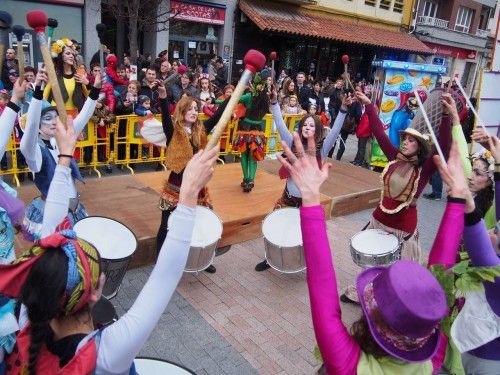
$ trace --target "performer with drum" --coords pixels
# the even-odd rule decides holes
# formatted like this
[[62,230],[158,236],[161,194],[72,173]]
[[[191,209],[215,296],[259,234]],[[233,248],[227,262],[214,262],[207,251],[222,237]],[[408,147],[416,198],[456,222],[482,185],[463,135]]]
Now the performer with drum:
[[[116,322],[101,330],[94,330],[91,312],[93,305],[99,300],[104,280],[101,274],[99,252],[89,243],[76,237],[74,231],[66,230],[42,238],[38,244],[21,255],[14,264],[0,266],[0,293],[11,298],[18,298],[22,306],[20,314],[21,331],[17,335],[17,347],[7,359],[8,374],[16,375],[27,372],[31,374],[52,374],[59,373],[80,375],[93,373],[136,374],[133,361],[155,327],[166,307],[183,273],[188,255],[195,220],[198,195],[214,173],[212,166],[217,157],[218,150],[214,148],[206,153],[202,150],[193,156],[185,168],[177,206],[169,233],[159,255],[156,265],[139,296],[127,313]],[[59,121],[56,126],[56,134],[60,155],[53,182],[48,192],[46,214],[55,213],[60,221],[67,215],[68,203],[73,191],[73,184],[71,176],[72,153],[76,142],[76,131],[69,120],[67,131]],[[44,217],[44,233],[50,232],[50,225]]]
[[[294,138],[297,155],[284,144],[287,159],[279,158],[302,193],[303,204],[300,210],[302,235],[307,268],[307,280],[311,305],[311,313],[317,341],[327,374],[402,374],[429,375],[433,373],[431,359],[440,345],[440,322],[446,315],[448,310],[445,292],[431,272],[416,262],[408,260],[400,260],[388,267],[382,266],[369,268],[358,275],[357,283],[363,316],[348,330],[342,322],[335,271],[333,266],[324,213],[320,203],[320,186],[327,178],[330,164],[323,165],[320,170],[315,156],[305,151],[297,134]],[[467,187],[458,151],[452,146],[448,166],[436,159],[440,171],[449,188],[449,199],[430,257],[430,263],[448,267],[454,264],[464,224],[464,215]],[[311,138],[308,143],[308,151],[316,148]]]
[[[363,229],[380,229],[397,237],[401,244],[401,258],[417,261],[422,264],[426,262],[423,258],[418,239],[417,220],[418,216],[416,203],[435,169],[435,165],[431,157],[431,143],[428,136],[411,127],[400,132],[402,137],[401,149],[392,145],[377,114],[375,107],[367,96],[358,91],[356,95],[360,102],[365,105],[372,131],[385,155],[389,161],[381,175],[382,183],[381,198],[369,224]],[[455,100],[448,94],[443,94],[442,100],[443,114],[440,124],[431,124],[435,127],[439,127],[439,142],[442,150],[448,151],[451,139],[451,119],[456,111]],[[350,285],[341,297],[342,302],[359,303],[355,286]]]
[[[342,97],[342,103],[339,114],[326,138],[323,137],[323,125],[319,116],[309,115],[305,115],[298,124],[298,133],[302,144],[306,144],[309,138],[313,138],[316,146],[316,158],[320,166],[335,142],[337,138],[345,118],[351,99],[347,96]],[[280,178],[286,179],[286,183],[284,191],[282,195],[275,204],[274,210],[286,207],[290,207],[299,208],[302,204],[301,193],[291,178],[287,170],[282,166],[279,171]],[[289,131],[283,119],[276,90],[273,86],[270,96],[271,109],[281,140],[284,142],[296,152],[293,142],[293,136]],[[255,270],[259,272],[268,269],[270,266],[266,259],[255,266]]]
[[[34,183],[42,195],[34,199],[27,208],[23,225],[28,234],[28,238],[33,241],[40,238],[45,201],[52,178],[60,155],[55,142],[55,126],[58,116],[57,108],[42,99],[42,93],[41,84],[48,81],[45,69],[40,69],[36,76],[34,93],[28,110],[25,129],[20,145],[20,149],[27,162],[29,169],[34,175]],[[75,129],[79,134],[87,124],[94,111],[102,82],[102,77],[97,74],[92,88],[80,112],[74,120]],[[76,160],[71,160],[72,189],[68,216],[72,224],[87,215],[84,207],[80,202],[74,180],[83,181]]]

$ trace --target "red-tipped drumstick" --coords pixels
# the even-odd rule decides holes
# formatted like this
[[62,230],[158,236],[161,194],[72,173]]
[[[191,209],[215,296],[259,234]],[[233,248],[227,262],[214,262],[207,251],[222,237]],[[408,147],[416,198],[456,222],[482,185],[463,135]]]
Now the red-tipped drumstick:
[[217,145],[220,137],[232,115],[233,111],[244,91],[253,74],[261,70],[264,66],[267,58],[259,51],[252,49],[245,54],[244,59],[245,69],[229,101],[216,126],[214,127],[212,135],[207,144],[206,149],[209,150]]
[[274,51],[273,50],[270,54],[271,66],[271,72],[272,82],[274,85],[275,81],[275,61],[277,57],[277,53]]
[[19,72],[19,76],[21,79],[21,83],[24,78],[24,63],[23,48],[23,44],[22,40],[25,33],[25,29],[23,26],[19,25],[14,25],[12,28],[13,33],[16,35],[17,43],[17,53]]
[[27,13],[26,17],[28,25],[35,30],[37,39],[39,43],[46,70],[54,99],[57,109],[59,117],[64,126],[67,127],[67,116],[63,98],[58,82],[57,77],[51,56],[49,49],[47,38],[45,34],[45,29],[49,23],[46,14],[40,10],[34,10]]
[[350,88],[349,87],[349,85],[354,92],[355,90],[355,89],[350,80],[348,70],[349,56],[347,55],[343,55],[342,57],[342,61],[344,65],[344,77],[346,89]]

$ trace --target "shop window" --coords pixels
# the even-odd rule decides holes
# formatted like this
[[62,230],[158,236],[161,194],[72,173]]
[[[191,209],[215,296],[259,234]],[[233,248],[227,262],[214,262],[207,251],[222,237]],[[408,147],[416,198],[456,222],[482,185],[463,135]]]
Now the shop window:
[[424,6],[423,13],[422,11],[422,16],[427,17],[436,18],[438,8],[438,4],[436,2],[432,1],[425,1]]
[[404,4],[404,0],[395,0],[394,2],[393,11],[398,13],[402,13],[403,11]]
[[382,9],[384,9],[389,10],[391,6],[391,1],[393,0],[380,0],[380,5],[378,6]]
[[474,15],[474,11],[473,9],[461,6],[459,9],[455,25],[455,31],[457,31],[465,33],[469,33],[471,24]]
[[375,7],[376,5],[376,0],[365,0],[365,4],[371,6]]

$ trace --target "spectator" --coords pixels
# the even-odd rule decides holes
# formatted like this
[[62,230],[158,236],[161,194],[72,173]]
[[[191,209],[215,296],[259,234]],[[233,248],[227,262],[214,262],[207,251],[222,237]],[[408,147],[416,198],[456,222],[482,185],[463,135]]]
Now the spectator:
[[193,75],[189,72],[184,72],[180,77],[180,82],[174,83],[171,88],[172,94],[175,102],[179,101],[183,93],[187,92],[190,96],[194,98],[198,98],[198,91],[195,86],[194,87],[192,83]]
[[[98,49],[94,54],[91,59],[90,62],[90,66],[99,65],[100,65],[100,49]],[[104,60],[105,62],[107,59],[108,55],[111,52],[107,46],[103,44],[102,46],[103,50],[103,54]]]
[[208,70],[209,78],[210,82],[214,82],[217,74],[215,66],[216,57],[217,58],[215,54],[212,54],[208,63],[207,70]]
[[297,114],[302,115],[306,114],[306,112],[301,106],[298,102],[298,99],[296,95],[291,95],[289,98],[288,104],[283,106],[282,113],[285,114]]
[[[105,105],[105,94],[100,94],[98,99],[96,103],[96,107],[92,116],[91,119],[96,127],[97,132],[97,136],[98,142],[104,142],[107,138],[107,129],[115,122],[115,117],[111,111],[110,108]],[[98,147],[98,161],[102,162],[106,160],[106,148],[103,144]],[[109,174],[111,171],[111,167],[109,166],[105,169]]]
[[152,114],[151,107],[151,101],[149,97],[145,95],[140,95],[138,98],[137,104],[135,107],[134,111],[136,115],[141,116],[146,116]]
[[[8,80],[5,86],[6,89],[10,91],[12,90],[14,84],[19,77],[19,73],[17,69],[18,68],[13,67],[8,70]],[[9,88],[10,86],[10,90]]]
[[130,81],[127,87],[126,92],[120,94],[117,98],[117,103],[115,113],[119,115],[128,115],[134,113],[134,108],[137,102],[138,93],[140,89],[140,85],[138,81]]
[[105,69],[108,79],[113,86],[118,85],[126,85],[128,84],[128,80],[120,78],[117,73],[116,69],[117,69],[118,60],[116,56],[110,53],[106,59],[106,67]]
[[308,108],[309,100],[309,98],[311,94],[311,89],[307,84],[305,81],[305,73],[303,72],[299,72],[296,77],[297,87],[296,91],[297,93],[299,104],[300,104],[302,108]]
[[141,87],[138,94],[139,96],[144,95],[149,96],[151,103],[151,111],[154,113],[159,113],[159,96],[157,88],[156,79],[156,71],[152,68],[148,68],[146,71],[146,75],[144,79]]
[[[117,75],[120,79],[128,82],[129,80],[127,76],[127,74],[126,69],[124,65],[119,65],[116,70]],[[126,95],[127,89],[128,84],[116,84],[114,87],[115,91],[115,95]]]
[[220,88],[224,87],[227,83],[228,74],[227,67],[224,63],[221,57],[217,57],[215,61],[216,75],[214,79],[214,83]]
[[2,70],[1,79],[3,83],[4,88],[9,91],[12,90],[15,79],[12,81],[10,78],[9,73],[13,70],[18,72],[18,62],[16,58],[15,59],[16,53],[13,48],[8,48],[5,54],[5,58],[2,66]]
[[310,95],[309,99],[309,103],[316,104],[317,108],[317,112],[320,113],[324,112],[325,110],[324,96],[321,90],[322,88],[321,84],[318,80],[313,83],[313,88]]
[[288,105],[289,97],[292,95],[297,95],[295,82],[289,77],[288,77],[283,81],[283,86],[279,93],[278,97],[278,101],[281,107]]
[[171,68],[171,64],[167,61],[169,60],[163,59],[165,60],[161,60],[159,67],[157,71],[157,77],[162,81],[166,80],[170,74]]
[[[342,157],[345,150],[345,143],[347,139],[350,134],[354,134],[360,121],[362,113],[362,106],[356,98],[352,103],[348,110],[348,112],[342,128],[340,134],[341,140],[338,151],[336,156],[336,160],[341,160]],[[334,146],[329,154],[330,157],[332,157],[335,146]]]
[[201,110],[202,112],[204,107],[207,103],[210,104],[215,98],[215,96],[212,89],[209,79],[206,77],[202,77],[199,81],[199,93],[198,97],[200,100],[201,106]]
[[[114,112],[116,104],[116,98],[114,94],[114,89],[112,85],[108,82],[104,82],[100,91],[100,94],[103,94],[105,99],[105,104],[108,109],[112,112]],[[98,64],[91,67],[91,71],[87,78],[92,85],[97,75],[101,75],[101,69]]]
[[281,88],[283,84],[283,83],[288,76],[285,69],[283,69],[280,74],[277,80],[277,84],[279,88]]
[[365,158],[367,144],[372,135],[371,128],[368,116],[365,112],[365,106],[361,104],[361,115],[359,123],[356,129],[356,135],[358,139],[358,147],[357,152],[354,161],[350,162],[355,165],[360,166],[364,168],[370,167]]
[[341,105],[342,101],[343,88],[342,87],[343,83],[343,79],[337,79],[335,82],[333,90],[330,95],[330,99],[328,107],[332,121],[332,124],[337,115]]

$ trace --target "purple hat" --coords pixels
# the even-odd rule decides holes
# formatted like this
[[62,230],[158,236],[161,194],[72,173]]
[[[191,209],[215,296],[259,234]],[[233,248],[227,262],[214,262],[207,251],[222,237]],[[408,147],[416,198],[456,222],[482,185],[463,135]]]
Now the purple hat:
[[448,310],[445,293],[430,271],[413,261],[400,260],[388,267],[375,267],[367,269],[360,274],[357,279],[357,289],[360,303],[369,326],[372,335],[377,343],[388,353],[392,356],[407,362],[422,362],[431,358],[437,350],[439,342],[439,324],[442,318],[446,316]]

